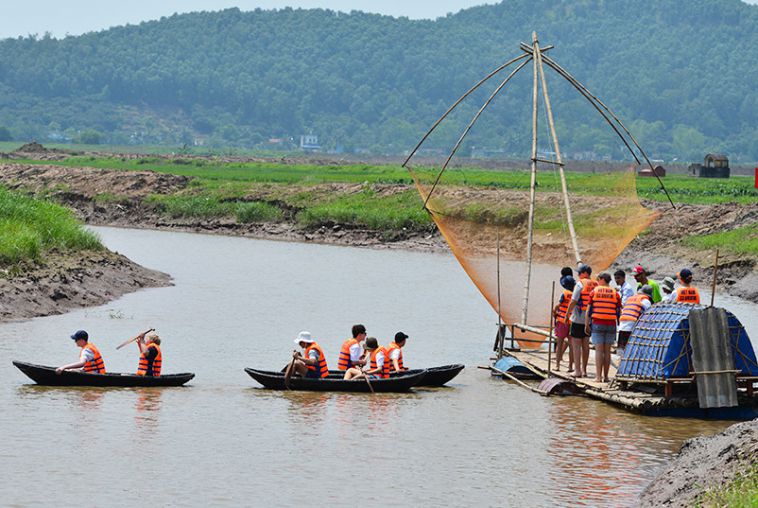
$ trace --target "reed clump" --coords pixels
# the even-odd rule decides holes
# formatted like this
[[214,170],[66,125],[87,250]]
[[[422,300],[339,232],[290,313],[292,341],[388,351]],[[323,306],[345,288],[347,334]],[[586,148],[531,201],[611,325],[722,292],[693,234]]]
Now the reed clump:
[[86,250],[102,250],[103,246],[96,234],[86,230],[76,219],[70,210],[46,200],[33,198],[0,186],[0,265],[6,269],[23,264],[35,264],[43,260],[46,254],[52,251],[67,252]]

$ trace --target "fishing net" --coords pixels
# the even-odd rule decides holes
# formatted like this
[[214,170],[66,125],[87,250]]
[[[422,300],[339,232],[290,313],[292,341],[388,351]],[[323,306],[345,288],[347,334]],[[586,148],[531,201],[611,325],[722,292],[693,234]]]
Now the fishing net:
[[[439,172],[444,163],[430,164],[428,160],[406,163],[429,213],[467,274],[505,323],[519,323],[548,328],[550,321],[552,282],[556,280],[555,301],[563,290],[558,284],[561,266],[577,267],[577,261],[569,229],[559,166],[549,161],[555,159],[554,140],[546,136],[538,158],[544,161],[537,164],[534,210],[531,277],[526,292],[530,201],[531,162],[528,153],[521,167],[485,169],[451,167]],[[595,275],[607,268],[632,240],[652,223],[657,213],[642,207],[637,195],[635,165],[598,168],[596,163],[583,165],[572,162],[565,173],[568,196],[581,261],[591,266]],[[532,124],[528,121],[525,139],[528,144]],[[529,342],[542,337],[528,335]],[[521,343],[525,348],[534,343]]]

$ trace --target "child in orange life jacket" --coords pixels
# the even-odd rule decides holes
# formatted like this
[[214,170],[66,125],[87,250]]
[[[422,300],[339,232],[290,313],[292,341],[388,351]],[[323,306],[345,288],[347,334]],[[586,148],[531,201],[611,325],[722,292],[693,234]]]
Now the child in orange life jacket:
[[676,289],[673,299],[676,303],[699,304],[700,302],[700,297],[698,289],[691,285],[693,277],[692,270],[685,268],[679,272],[678,276],[681,286]]
[[589,334],[591,328],[591,338],[595,347],[596,371],[595,382],[609,382],[610,352],[611,345],[615,342],[618,319],[621,308],[621,298],[618,292],[609,286],[612,277],[607,273],[601,273],[598,277],[598,286],[594,288],[590,295],[585,332]]
[[345,374],[344,379],[348,380],[353,379],[357,379],[365,377],[374,378],[389,378],[390,365],[385,348],[379,346],[376,338],[372,337],[368,337],[365,341],[365,346],[367,358],[367,365],[360,369],[355,367],[348,369]]
[[59,374],[66,370],[81,369],[86,372],[100,374],[106,374],[104,362],[98,348],[88,342],[88,334],[85,330],[80,330],[71,335],[71,339],[75,341],[76,345],[82,349],[79,361],[68,365],[62,366],[56,369],[56,373]]
[[562,276],[560,283],[564,290],[560,296],[557,304],[553,310],[555,321],[556,351],[556,363],[555,370],[560,372],[560,364],[567,349],[569,350],[568,371],[569,373],[573,371],[573,350],[571,347],[571,339],[568,337],[570,324],[565,321],[568,315],[568,309],[576,283],[571,274]]

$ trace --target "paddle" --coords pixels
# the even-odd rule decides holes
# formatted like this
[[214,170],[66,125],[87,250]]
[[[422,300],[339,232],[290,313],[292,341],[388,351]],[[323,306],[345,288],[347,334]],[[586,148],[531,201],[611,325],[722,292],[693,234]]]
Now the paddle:
[[284,382],[285,386],[288,390],[292,389],[290,387],[290,380],[292,375],[292,371],[294,366],[295,358],[293,354],[293,357],[291,361],[287,367],[285,371]]
[[372,394],[376,393],[370,381],[369,376],[369,375],[364,373],[364,378],[366,381]]
[[126,341],[117,346],[117,350],[129,344],[138,340],[146,335],[146,334],[155,330],[154,328],[150,328],[150,329],[138,335],[137,336]]

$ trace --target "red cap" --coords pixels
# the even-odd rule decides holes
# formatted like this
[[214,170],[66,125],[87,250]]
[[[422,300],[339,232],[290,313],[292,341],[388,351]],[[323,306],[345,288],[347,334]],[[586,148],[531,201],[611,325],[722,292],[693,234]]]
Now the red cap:
[[643,267],[639,265],[637,265],[632,270],[635,275],[641,275],[645,273],[645,271]]

